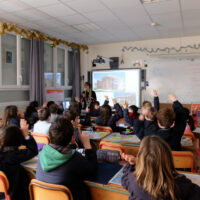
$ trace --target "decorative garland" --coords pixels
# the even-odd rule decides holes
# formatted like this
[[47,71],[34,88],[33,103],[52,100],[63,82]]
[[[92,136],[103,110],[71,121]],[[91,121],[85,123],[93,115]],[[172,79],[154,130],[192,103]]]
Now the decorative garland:
[[0,22],[0,35],[2,35],[6,33],[6,31],[10,32],[14,31],[17,34],[22,35],[20,34],[25,34],[28,39],[32,39],[33,38],[37,40],[42,39],[44,41],[52,41],[53,45],[55,46],[61,44],[62,44],[66,45],[70,47],[79,48],[85,50],[89,49],[87,45],[72,43],[67,42],[69,41],[60,40],[62,39],[57,39],[57,38],[46,35],[43,33],[31,30],[28,30],[24,28],[19,28],[16,24],[12,24],[12,25],[5,22]]
[[182,46],[178,48],[172,47],[158,48],[154,49],[154,48],[149,49],[147,48],[131,47],[124,46],[122,49],[123,53],[125,51],[133,51],[131,52],[137,51],[149,53],[152,54],[150,53],[166,52],[170,53],[171,51],[180,52],[184,49],[185,50],[189,49],[193,49],[197,50],[200,49],[200,44],[196,44],[192,45]]

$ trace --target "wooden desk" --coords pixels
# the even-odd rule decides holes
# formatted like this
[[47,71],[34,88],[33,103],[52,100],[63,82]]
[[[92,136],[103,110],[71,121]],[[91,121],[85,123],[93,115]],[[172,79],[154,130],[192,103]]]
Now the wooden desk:
[[105,137],[102,141],[115,143],[120,144],[123,146],[123,149],[126,154],[131,154],[136,156],[139,149],[140,144],[140,140],[138,139],[136,135],[122,135],[119,133],[111,133],[109,136]]
[[123,189],[123,187],[118,185],[109,183],[106,185],[96,183],[88,181],[85,181],[86,185],[89,186],[89,190],[91,195],[92,200],[101,200],[99,199],[106,200],[128,200],[129,196],[129,194],[127,190]]
[[[84,181],[89,188],[90,193],[92,198],[92,200],[100,200],[98,199],[107,200],[112,200],[110,199],[117,200],[128,200],[129,194],[127,190],[123,189],[123,187],[122,186],[110,183],[109,183],[106,185],[101,184],[92,182],[90,181]],[[30,172],[32,173],[31,176],[32,178],[36,178],[32,175],[35,175],[37,167],[38,156],[26,162],[22,163],[22,165],[30,174]]]

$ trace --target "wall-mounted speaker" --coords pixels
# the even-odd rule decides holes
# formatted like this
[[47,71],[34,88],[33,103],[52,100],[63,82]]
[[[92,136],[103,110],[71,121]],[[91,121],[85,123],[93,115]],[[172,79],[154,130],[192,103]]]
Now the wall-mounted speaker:
[[113,61],[110,61],[109,65],[110,63],[110,69],[118,69],[119,67],[119,57],[111,57],[109,58]]

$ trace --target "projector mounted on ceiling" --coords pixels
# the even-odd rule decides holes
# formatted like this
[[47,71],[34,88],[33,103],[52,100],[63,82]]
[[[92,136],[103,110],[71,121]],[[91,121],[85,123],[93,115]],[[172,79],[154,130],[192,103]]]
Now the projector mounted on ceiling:
[[93,68],[94,66],[95,68],[96,64],[105,64],[105,62],[106,60],[110,62],[113,62],[113,60],[109,58],[104,57],[99,55],[98,54],[96,59],[93,59],[92,64]]

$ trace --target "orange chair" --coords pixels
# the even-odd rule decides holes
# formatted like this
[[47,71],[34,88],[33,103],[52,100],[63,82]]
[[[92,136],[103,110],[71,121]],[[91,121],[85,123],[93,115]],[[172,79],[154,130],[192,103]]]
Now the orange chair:
[[99,126],[97,126],[95,127],[97,132],[105,132],[112,133],[113,132],[111,127]]
[[32,132],[31,134],[37,143],[42,143],[46,145],[47,144],[50,142],[50,139],[48,135],[39,133],[34,133]]
[[9,182],[5,174],[1,171],[0,172],[0,192],[3,193],[4,193],[5,197],[6,200],[11,200],[11,198],[8,194],[9,184]]
[[126,122],[125,119],[125,118],[122,118],[118,120],[117,123],[124,122],[122,123]]
[[99,145],[99,149],[103,149],[112,150],[119,151],[121,155],[123,152],[124,154],[123,146],[121,144],[117,144],[110,142],[101,141]]
[[51,184],[39,181],[33,178],[29,186],[30,199],[33,200],[57,200],[55,199],[64,200],[73,200],[73,199],[72,195],[70,191],[67,187],[61,185]]
[[190,171],[195,173],[194,166],[194,156],[192,152],[188,151],[172,151],[173,158],[175,167],[176,168],[187,169],[189,169],[192,170]]
[[184,135],[182,136],[188,137],[192,139],[192,141],[196,140],[196,138],[192,132],[184,132]]
[[49,136],[45,134],[37,133],[35,133],[31,132],[31,134],[35,140],[38,146],[38,149],[39,151],[42,150],[43,146],[46,146],[44,145],[49,144],[50,140]]

